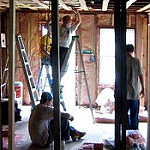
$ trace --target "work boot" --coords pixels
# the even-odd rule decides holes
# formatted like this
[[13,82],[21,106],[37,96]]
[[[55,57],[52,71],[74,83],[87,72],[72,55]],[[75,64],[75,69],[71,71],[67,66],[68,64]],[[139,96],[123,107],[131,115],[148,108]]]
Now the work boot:
[[86,133],[84,132],[80,132],[76,130],[72,132],[71,135],[72,141],[75,141],[80,139],[84,136],[85,136]]

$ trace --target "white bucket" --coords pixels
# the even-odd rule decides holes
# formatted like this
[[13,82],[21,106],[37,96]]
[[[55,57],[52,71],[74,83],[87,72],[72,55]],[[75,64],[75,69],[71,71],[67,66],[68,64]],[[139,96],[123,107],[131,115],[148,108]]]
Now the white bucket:
[[20,82],[18,81],[14,83],[14,89],[16,93],[15,96],[16,94],[15,99],[15,100],[18,104],[18,108],[21,108],[23,99],[23,86],[22,82]]

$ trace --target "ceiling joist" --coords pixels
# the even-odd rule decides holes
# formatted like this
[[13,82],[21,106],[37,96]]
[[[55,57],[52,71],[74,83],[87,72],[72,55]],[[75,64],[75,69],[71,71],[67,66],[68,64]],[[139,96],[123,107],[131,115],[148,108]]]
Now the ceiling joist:
[[43,3],[38,0],[31,0],[34,2],[39,3],[37,4],[44,8],[49,9],[49,6]]
[[86,12],[88,9],[88,8],[86,4],[85,0],[79,0],[79,1],[81,5],[81,9],[85,10]]
[[108,5],[110,0],[103,0],[102,9],[102,11],[107,11]]
[[66,10],[71,10],[71,8],[66,5],[62,0],[59,0],[59,3],[60,7],[61,7]]
[[131,0],[127,1],[126,5],[126,9],[128,9],[133,3],[137,1],[138,0]]
[[15,2],[18,8],[28,8],[32,10],[36,10],[38,9],[34,7],[30,7],[30,5],[28,5],[16,0]]
[[136,11],[138,12],[142,12],[150,8],[150,4],[149,4],[144,7]]

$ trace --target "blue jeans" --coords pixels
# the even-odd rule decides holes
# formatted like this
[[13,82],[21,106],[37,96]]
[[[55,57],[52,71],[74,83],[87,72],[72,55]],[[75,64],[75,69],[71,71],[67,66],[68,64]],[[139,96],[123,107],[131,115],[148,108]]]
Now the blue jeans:
[[129,115],[127,115],[127,129],[130,130],[137,130],[138,129],[139,117],[138,118],[139,110],[139,100],[134,100],[128,99],[127,102],[127,114],[129,110]]
[[[69,121],[66,119],[61,117],[61,138],[62,142],[64,139],[66,141],[70,139],[70,134],[71,136],[73,132],[77,130],[73,127],[71,125],[70,127]],[[54,120],[51,120],[50,123],[49,129],[49,133],[50,137],[49,136],[50,141],[52,141],[54,137]]]

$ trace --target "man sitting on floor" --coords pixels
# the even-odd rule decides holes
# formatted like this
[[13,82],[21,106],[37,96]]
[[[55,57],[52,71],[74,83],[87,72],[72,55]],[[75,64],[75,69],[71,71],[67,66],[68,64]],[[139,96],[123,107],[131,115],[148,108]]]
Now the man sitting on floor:
[[[40,104],[36,105],[31,114],[29,121],[29,131],[30,137],[33,143],[34,144],[38,146],[44,146],[48,145],[53,141],[54,135],[54,129],[53,112],[54,110],[52,106],[52,97],[50,93],[46,92],[44,92],[41,97]],[[75,128],[69,125],[69,120],[72,121],[74,120],[74,117],[71,115],[67,113],[61,113],[61,139],[62,141],[66,141],[70,139],[70,135],[73,141],[74,141],[83,137],[86,133],[77,131]]]

